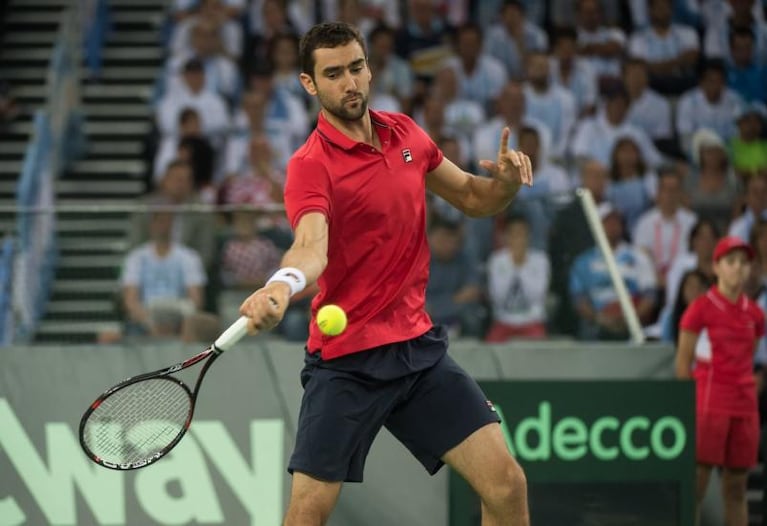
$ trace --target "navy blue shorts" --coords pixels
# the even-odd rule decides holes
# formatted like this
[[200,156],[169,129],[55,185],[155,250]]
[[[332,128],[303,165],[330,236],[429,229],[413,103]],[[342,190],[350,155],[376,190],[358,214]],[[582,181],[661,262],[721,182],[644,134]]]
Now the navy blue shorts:
[[325,361],[316,353],[307,353],[305,366],[301,374],[304,391],[299,417],[295,448],[287,468],[290,473],[297,471],[325,481],[362,482],[366,457],[371,445],[382,426],[386,427],[420,462],[430,474],[436,473],[443,464],[441,457],[476,430],[499,419],[476,382],[447,353],[447,336],[443,327],[435,327],[420,337]]

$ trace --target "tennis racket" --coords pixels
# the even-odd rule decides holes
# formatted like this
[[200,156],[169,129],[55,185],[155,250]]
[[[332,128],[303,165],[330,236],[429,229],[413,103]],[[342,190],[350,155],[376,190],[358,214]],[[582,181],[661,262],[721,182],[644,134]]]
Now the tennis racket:
[[[79,428],[79,437],[81,446],[90,459],[104,467],[117,470],[132,470],[150,465],[170,452],[182,439],[191,423],[200,386],[207,371],[216,359],[240,340],[247,332],[248,318],[242,316],[222,333],[211,346],[202,352],[184,361],[160,370],[131,377],[108,389],[91,404],[82,417]],[[192,390],[180,379],[172,375],[202,362],[204,362]]]

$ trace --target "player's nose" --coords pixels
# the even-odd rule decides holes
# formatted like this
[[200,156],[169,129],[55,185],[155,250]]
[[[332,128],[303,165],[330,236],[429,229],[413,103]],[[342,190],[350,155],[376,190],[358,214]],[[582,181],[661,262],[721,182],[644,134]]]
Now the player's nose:
[[350,71],[347,70],[344,75],[344,81],[343,88],[344,86],[344,91],[348,93],[357,91],[357,80],[354,75],[352,75]]

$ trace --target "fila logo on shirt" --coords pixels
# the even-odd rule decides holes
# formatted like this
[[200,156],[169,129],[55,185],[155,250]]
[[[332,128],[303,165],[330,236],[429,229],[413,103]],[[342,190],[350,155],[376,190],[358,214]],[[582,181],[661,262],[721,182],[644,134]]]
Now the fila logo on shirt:
[[409,163],[413,161],[412,155],[410,149],[403,149],[402,152],[403,158],[406,163]]

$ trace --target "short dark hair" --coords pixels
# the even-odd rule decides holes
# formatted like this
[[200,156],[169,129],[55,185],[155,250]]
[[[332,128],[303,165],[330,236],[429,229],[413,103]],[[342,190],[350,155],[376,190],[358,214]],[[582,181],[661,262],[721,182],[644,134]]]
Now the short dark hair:
[[719,73],[722,77],[726,79],[727,72],[725,63],[723,59],[715,58],[711,58],[703,61],[700,68],[700,73],[701,77],[710,72],[715,72]]
[[292,33],[283,31],[273,36],[270,40],[267,47],[267,52],[268,58],[270,62],[273,60],[273,56],[276,48],[279,43],[283,41],[287,41],[295,47],[296,51],[298,50],[299,40],[296,35]]
[[624,72],[631,66],[640,66],[646,69],[648,65],[646,60],[638,57],[632,57],[630,56],[625,58],[625,59],[622,63],[622,72]]
[[455,33],[455,37],[456,43],[462,34],[469,33],[473,33],[482,39],[483,32],[481,27],[476,23],[471,21],[467,21],[462,24],[456,28]]
[[553,42],[555,45],[562,40],[566,40],[577,41],[577,32],[575,28],[571,26],[562,26],[554,30],[553,38]]
[[200,71],[204,72],[205,67],[203,61],[199,57],[195,56],[186,61],[183,66],[183,71],[186,72],[200,72]]
[[179,123],[183,124],[194,118],[200,119],[199,112],[195,108],[191,107],[184,107],[179,114]]
[[681,186],[683,180],[682,175],[679,171],[676,166],[672,164],[667,163],[660,166],[657,170],[657,176],[659,186],[660,182],[665,179],[673,179],[679,182]]
[[313,26],[302,38],[299,45],[299,59],[302,72],[314,78],[314,71],[315,61],[313,53],[316,49],[323,48],[333,48],[345,45],[355,40],[361,47],[366,58],[367,54],[365,42],[359,31],[352,25],[342,22],[326,22]]
[[630,144],[636,149],[638,160],[637,164],[638,176],[641,177],[645,174],[647,167],[642,155],[642,151],[634,138],[627,135],[619,137],[612,148],[610,164],[610,178],[614,181],[619,181],[619,176],[618,165],[616,161],[618,149],[625,144]]
[[530,223],[527,217],[523,214],[519,212],[512,212],[508,214],[505,220],[504,229],[507,230],[513,225],[520,224],[524,226],[529,229]]
[[429,234],[439,230],[442,230],[451,234],[458,235],[462,234],[462,225],[460,221],[451,220],[447,218],[443,217],[438,214],[434,214],[429,224],[428,229]]
[[527,125],[523,125],[518,132],[518,138],[520,138],[524,135],[534,135],[539,142],[541,141],[539,130],[535,126]]
[[693,241],[704,228],[710,228],[714,235],[714,239],[720,239],[721,234],[717,225],[711,218],[703,217],[696,222],[692,228],[688,236],[688,249],[691,253],[693,249]]
[[521,0],[505,0],[501,7],[501,12],[508,8],[512,7],[518,9],[523,12],[525,11],[525,7]]
[[736,38],[747,38],[753,42],[755,41],[755,37],[753,32],[751,28],[742,25],[738,25],[730,31],[729,37],[729,41],[730,45],[734,42]]
[[391,38],[395,38],[395,32],[392,28],[387,25],[383,23],[378,23],[368,34],[368,42],[372,42],[376,40],[379,36],[387,36]]
[[169,162],[166,167],[165,173],[167,173],[173,169],[180,168],[185,168],[190,169],[191,167],[190,163],[185,160],[180,159],[176,158]]

